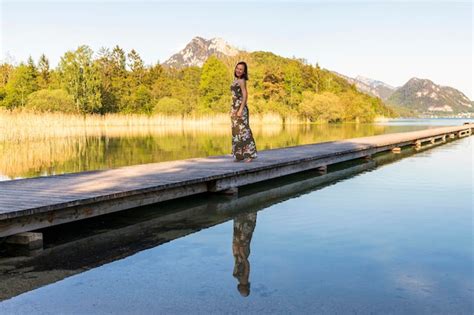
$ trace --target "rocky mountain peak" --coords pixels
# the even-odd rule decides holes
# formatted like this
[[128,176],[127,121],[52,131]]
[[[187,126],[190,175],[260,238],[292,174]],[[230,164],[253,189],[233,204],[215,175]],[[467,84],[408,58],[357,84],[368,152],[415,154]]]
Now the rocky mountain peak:
[[172,56],[166,61],[163,64],[170,67],[179,68],[190,66],[202,66],[207,59],[212,55],[219,57],[226,56],[233,56],[239,53],[239,50],[229,44],[223,39],[218,37],[208,40],[198,36],[192,39],[182,50]]
[[395,90],[395,87],[392,86],[384,82],[365,77],[358,75],[355,79],[375,89],[381,87],[391,90]]
[[473,104],[468,97],[458,90],[453,88],[439,85],[428,79],[422,79],[414,77],[393,93],[388,100],[389,103],[407,107],[421,113],[444,113],[449,114],[470,112],[474,112]]

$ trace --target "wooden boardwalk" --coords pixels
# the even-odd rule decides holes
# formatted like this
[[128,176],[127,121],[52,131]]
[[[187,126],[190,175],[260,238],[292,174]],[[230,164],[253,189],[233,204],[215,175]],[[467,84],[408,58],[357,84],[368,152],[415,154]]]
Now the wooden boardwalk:
[[405,146],[421,147],[425,143],[431,145],[445,142],[447,140],[471,135],[474,128],[474,123],[460,126],[436,128],[413,132],[399,133],[329,142],[270,150],[260,151],[258,159],[251,163],[233,163],[231,156],[219,156],[131,166],[114,169],[0,182],[0,238],[41,228],[132,208],[200,193],[221,191],[240,186],[283,176],[350,160],[367,157],[373,154]]
[[124,211],[108,217],[106,225],[80,224],[86,232],[78,238],[74,232],[66,233],[70,228],[61,228],[48,232],[61,235],[57,243],[49,242],[47,248],[28,256],[0,258],[0,301],[82,272],[107,263],[130,256],[140,251],[160,245],[233,219],[243,213],[254,213],[286,200],[324,188],[338,180],[346,179],[385,164],[394,162],[414,153],[406,151],[401,154],[375,156],[372,160],[335,170],[320,176],[315,176],[314,172],[307,172],[266,182],[258,186],[248,187],[236,198],[216,194],[212,194],[204,198],[194,198],[190,197],[167,203],[165,212],[160,204],[153,205],[130,211]]

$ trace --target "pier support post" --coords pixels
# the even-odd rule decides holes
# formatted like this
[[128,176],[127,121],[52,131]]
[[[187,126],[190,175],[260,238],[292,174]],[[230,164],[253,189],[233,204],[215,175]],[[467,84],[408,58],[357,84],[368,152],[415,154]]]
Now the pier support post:
[[232,195],[236,195],[238,192],[238,184],[235,183],[215,181],[212,181],[207,183],[207,191],[210,192],[219,194]]
[[35,232],[26,232],[13,235],[8,237],[5,242],[6,246],[8,252],[14,255],[24,255],[31,256],[38,252],[38,251],[42,251],[43,247],[43,234]]
[[217,193],[228,195],[234,195],[238,194],[238,187],[232,187],[221,191],[217,191]]
[[327,166],[321,166],[316,169],[318,173],[318,174],[322,175],[327,174]]

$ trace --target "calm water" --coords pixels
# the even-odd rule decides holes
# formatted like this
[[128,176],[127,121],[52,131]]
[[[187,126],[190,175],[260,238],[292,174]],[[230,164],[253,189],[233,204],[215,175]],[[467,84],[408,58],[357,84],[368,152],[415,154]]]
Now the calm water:
[[406,314],[473,314],[474,287],[473,210],[473,138],[469,137],[414,154],[411,150],[404,151],[403,158],[392,154],[376,156],[373,161],[348,164],[332,168],[324,177],[309,173],[247,187],[235,198],[201,196],[126,212],[119,215],[83,222],[81,226],[69,225],[44,232],[48,249],[44,255],[20,262],[0,263],[0,270],[6,270],[1,277],[0,286],[6,293],[0,305],[0,314],[74,314],[225,313]]
[[[180,129],[168,127],[125,129],[121,131],[93,131],[85,129],[80,132],[81,136],[40,139],[33,138],[28,141],[0,141],[0,180],[8,180],[16,178],[41,176],[117,167],[131,165],[199,157],[230,154],[230,126],[225,125],[216,128]],[[468,119],[436,119],[430,120],[410,119],[374,124],[307,125],[292,125],[288,126],[274,125],[263,126],[259,125],[252,126],[258,149],[262,150],[296,145],[398,132],[411,131],[446,125],[460,125]]]

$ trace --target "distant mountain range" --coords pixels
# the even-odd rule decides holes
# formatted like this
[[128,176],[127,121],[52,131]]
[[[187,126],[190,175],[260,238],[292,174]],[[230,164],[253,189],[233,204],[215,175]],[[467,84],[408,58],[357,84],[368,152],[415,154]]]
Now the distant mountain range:
[[[440,86],[427,79],[412,78],[402,86],[397,88],[385,83],[381,81],[359,76],[352,78],[336,72],[332,71],[335,74],[354,84],[359,91],[380,98],[390,105],[408,110],[418,114],[425,114],[448,115],[463,113],[474,113],[474,103],[461,92],[451,87]],[[235,56],[241,51],[229,44],[223,38],[213,38],[209,40],[199,37],[195,37],[180,51],[173,55],[162,64],[165,66],[179,68],[194,66],[201,67],[208,58],[212,55],[219,57],[228,56]]]
[[450,114],[470,112],[474,112],[474,102],[470,101],[468,97],[458,90],[451,87],[442,86],[438,85],[427,79],[412,78],[401,87],[395,90],[386,101],[387,103],[405,107],[420,113],[443,113]]
[[381,98],[382,100],[386,100],[396,89],[396,88],[381,81],[375,80],[361,76],[357,76],[356,78],[352,78],[336,72],[332,70],[332,72],[345,79],[350,83],[355,85],[359,91],[366,93],[373,96]]
[[434,114],[445,115],[472,112],[474,112],[474,103],[468,97],[458,90],[451,87],[441,86],[427,79],[413,78],[402,86],[397,88],[391,86],[383,82],[359,76],[352,78],[338,74],[356,86],[359,91],[378,97],[385,101],[387,104],[400,107],[405,108],[419,114]]

